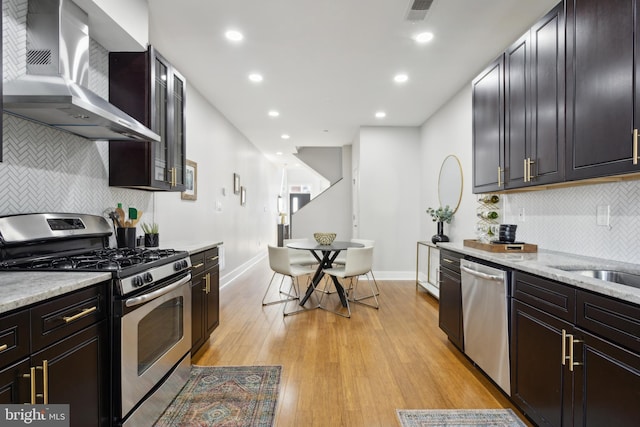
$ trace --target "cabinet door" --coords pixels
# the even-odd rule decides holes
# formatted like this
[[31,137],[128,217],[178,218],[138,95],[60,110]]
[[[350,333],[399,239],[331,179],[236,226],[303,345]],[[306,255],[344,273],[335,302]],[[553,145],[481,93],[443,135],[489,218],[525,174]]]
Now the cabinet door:
[[562,365],[562,331],[572,331],[573,327],[570,323],[558,319],[519,301],[512,299],[511,340],[511,383],[512,398],[535,423],[541,426],[555,426],[570,425],[571,408],[572,402],[570,372],[567,365]]
[[637,426],[640,419],[640,355],[624,349],[588,333],[582,332],[578,337],[584,342],[575,344],[577,352],[581,345],[582,349],[575,357],[576,362],[581,364],[574,367],[575,377],[575,415],[576,419],[574,425],[579,426],[608,426],[625,427]]
[[160,182],[167,183],[170,181],[169,170],[169,116],[169,86],[170,78],[168,65],[159,57],[153,48],[150,48],[152,65],[151,70],[152,94],[151,93],[153,107],[151,116],[152,120],[151,125],[151,129],[161,137],[161,141],[154,144],[154,149],[153,180]]
[[504,152],[504,57],[502,55],[489,66],[473,81],[472,86],[473,147],[473,192],[478,193],[494,191],[504,188],[503,164]]
[[208,273],[209,277],[209,291],[206,295],[207,325],[207,338],[219,324],[219,274],[217,266]]
[[29,360],[27,359],[0,370],[0,404],[21,404],[30,403],[30,379],[23,376],[25,374],[29,374],[30,370]]
[[636,0],[620,0],[612,2],[605,2],[598,0],[567,0],[567,135],[566,176],[571,180],[631,172],[640,172],[640,165],[634,165],[632,159],[634,151],[633,130],[638,127],[638,88],[635,84],[638,55],[637,48],[640,37],[636,30],[638,9]]
[[[31,366],[43,366],[43,361],[47,360],[48,368],[48,402],[52,404],[70,404],[70,425],[79,427],[98,426],[109,426],[109,359],[108,355],[111,351],[107,344],[107,321],[102,321],[52,345],[31,356]],[[36,390],[38,394],[43,394],[43,371],[38,371],[36,385]]]
[[456,274],[441,266],[440,271],[439,310],[439,326],[448,336],[451,341],[461,350],[463,350],[462,313],[462,303],[460,277]]
[[173,172],[174,186],[182,192],[185,188],[185,167],[186,163],[185,148],[185,118],[184,114],[185,106],[185,80],[174,68],[173,72],[172,99],[172,106],[173,110],[170,116],[172,118],[171,135],[171,168]]
[[205,301],[205,288],[203,284],[203,278],[202,274],[200,274],[192,277],[192,284],[191,288],[192,292],[192,343],[191,354],[194,355],[197,350],[201,347],[205,340],[205,311],[204,307]]
[[546,184],[564,181],[564,160],[565,140],[564,135],[565,125],[564,118],[565,96],[565,70],[564,3],[561,2],[531,28],[530,35],[531,48],[529,52],[531,56],[530,100],[532,104],[531,111],[530,139],[531,143],[526,158],[530,162],[528,185]]
[[558,182],[563,180],[564,138],[564,18],[564,5],[560,3],[505,52],[505,179],[507,188],[513,188]]

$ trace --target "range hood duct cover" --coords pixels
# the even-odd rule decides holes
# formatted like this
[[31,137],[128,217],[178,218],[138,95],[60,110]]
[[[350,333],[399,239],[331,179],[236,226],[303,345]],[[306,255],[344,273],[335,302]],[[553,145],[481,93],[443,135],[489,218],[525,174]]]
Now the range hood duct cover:
[[87,14],[70,0],[29,0],[27,20],[27,75],[4,83],[3,108],[5,112],[30,120],[61,129],[88,139],[160,141],[159,136],[133,118],[88,89],[89,69],[89,35]]

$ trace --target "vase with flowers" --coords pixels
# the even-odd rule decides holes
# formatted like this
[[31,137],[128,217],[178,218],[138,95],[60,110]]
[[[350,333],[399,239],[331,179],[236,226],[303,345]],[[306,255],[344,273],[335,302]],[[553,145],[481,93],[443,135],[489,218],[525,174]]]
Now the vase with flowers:
[[450,208],[448,204],[444,207],[438,207],[437,209],[429,208],[425,211],[431,216],[433,222],[437,222],[437,234],[432,237],[431,241],[435,244],[439,242],[448,242],[449,240],[448,236],[445,235],[443,231],[443,225],[446,221],[446,223],[450,224],[453,217],[454,213]]

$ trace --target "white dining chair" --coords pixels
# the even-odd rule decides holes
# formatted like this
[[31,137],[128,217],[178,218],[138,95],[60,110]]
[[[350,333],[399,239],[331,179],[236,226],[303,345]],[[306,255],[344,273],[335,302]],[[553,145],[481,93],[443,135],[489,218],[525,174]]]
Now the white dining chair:
[[[328,310],[345,317],[350,317],[351,313],[349,302],[349,294],[351,291],[356,292],[357,282],[358,278],[371,270],[373,258],[373,246],[359,248],[350,248],[347,250],[346,261],[344,266],[335,267],[324,269],[323,272],[340,280],[342,279],[342,285],[345,290],[347,303],[347,308],[348,316],[338,311]],[[368,282],[371,292],[371,296],[357,299],[351,299],[351,301],[361,303],[375,308],[379,308],[377,297],[374,289],[369,280]],[[368,304],[360,301],[367,298],[374,298],[375,304]],[[320,301],[320,306],[325,309],[329,310],[321,304],[325,296],[323,295]],[[346,279],[349,279],[350,282],[349,286],[345,286]],[[356,281],[354,286],[352,281]]]
[[[268,285],[262,300],[262,305],[265,306],[274,304],[285,303],[295,300],[299,300],[299,285],[298,280],[300,276],[309,275],[314,273],[313,269],[309,267],[298,265],[291,265],[289,257],[289,249],[285,247],[277,247],[269,245],[268,248],[269,261],[270,267],[274,272]],[[269,301],[267,299],[276,275],[281,275],[280,284],[278,290],[279,298]],[[283,290],[284,280],[285,276],[291,278],[291,284],[288,291]],[[287,316],[286,309],[286,303],[283,312]]]
[[[374,247],[376,241],[365,239],[351,239],[351,242],[363,244],[365,248],[366,247]],[[378,296],[380,294],[378,285],[372,270],[365,274],[368,280],[373,280],[374,285],[375,289],[375,295]],[[334,264],[340,265],[344,265],[346,260],[346,255],[348,251],[342,251],[334,261]],[[369,296],[362,298],[354,298],[353,300],[357,302],[358,300],[372,298]],[[369,274],[371,275],[371,279],[369,279]]]

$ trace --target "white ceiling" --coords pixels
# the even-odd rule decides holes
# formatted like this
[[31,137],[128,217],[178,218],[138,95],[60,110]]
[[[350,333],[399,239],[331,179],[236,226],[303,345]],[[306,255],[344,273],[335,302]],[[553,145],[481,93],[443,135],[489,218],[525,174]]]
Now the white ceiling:
[[[292,162],[290,155],[299,146],[341,146],[352,142],[360,126],[418,126],[465,85],[494,58],[555,4],[558,0],[435,0],[424,22],[410,22],[405,19],[412,0],[181,0],[148,0],[151,18],[150,27],[151,40],[158,48],[204,96],[273,162]],[[429,44],[417,45],[411,37],[420,31],[431,31],[435,37]],[[241,43],[231,43],[223,37],[227,29],[237,29],[246,36]],[[393,82],[393,76],[400,72],[408,74],[409,80],[401,86]],[[265,78],[260,84],[251,83],[246,76],[259,71]],[[386,119],[376,119],[373,114],[379,110],[387,111]],[[277,119],[266,114],[271,108],[281,112]],[[283,132],[292,136],[289,140],[280,139]]]

